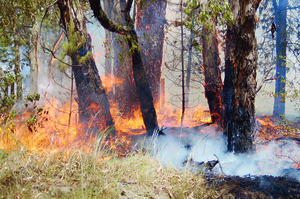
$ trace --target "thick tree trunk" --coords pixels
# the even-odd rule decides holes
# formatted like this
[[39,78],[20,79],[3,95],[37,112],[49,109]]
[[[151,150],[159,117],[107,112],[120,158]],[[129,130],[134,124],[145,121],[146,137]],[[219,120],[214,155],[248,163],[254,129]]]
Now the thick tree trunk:
[[229,3],[235,5],[239,12],[238,14],[234,13],[234,17],[235,22],[234,26],[237,30],[237,34],[235,35],[236,41],[236,47],[234,51],[235,60],[234,71],[234,79],[232,101],[230,117],[229,119],[227,132],[228,138],[228,150],[237,153],[247,152],[255,149],[254,143],[255,125],[255,102],[256,80],[257,56],[257,47],[255,35],[256,22],[255,19],[255,13],[259,5],[260,0],[251,0],[247,1],[241,0],[238,1],[230,0]]
[[[154,108],[153,102],[153,98],[151,92],[150,87],[147,80],[141,56],[138,47],[138,42],[137,35],[133,27],[133,22],[129,14],[131,8],[132,0],[129,0],[124,10],[126,21],[127,27],[116,23],[107,17],[105,13],[102,8],[99,0],[89,0],[92,9],[95,16],[105,29],[124,35],[132,37],[128,40],[128,44],[131,49],[132,53],[131,55],[132,59],[132,64],[134,80],[137,88],[137,92],[139,97],[141,110],[143,119],[148,135],[150,136],[153,134],[153,130],[157,128],[158,126],[156,112]],[[135,45],[133,49],[133,44]]]
[[[139,41],[141,52],[142,59],[146,73],[147,78],[150,86],[153,97],[155,104],[159,99],[159,93],[161,73],[161,68],[163,52],[164,34],[164,29],[166,10],[167,1],[163,0],[155,0],[153,4],[151,0],[146,0],[142,9],[138,4],[137,8],[136,31],[139,37]],[[150,38],[146,37],[147,34]]]
[[36,18],[33,22],[32,32],[29,49],[29,53],[30,71],[30,85],[29,94],[34,94],[34,92],[37,92],[37,82],[38,70],[37,51],[38,45],[37,47],[38,42],[39,26],[37,21]]
[[[123,40],[123,36],[116,33],[112,33],[112,38],[114,57],[114,67],[113,65],[114,77],[117,79],[122,79],[123,83],[118,85],[115,89],[114,98],[115,102],[117,102],[121,114],[122,112],[122,117],[130,117],[138,107],[139,102],[136,87],[133,78],[133,73],[131,57],[127,56],[125,51],[129,51],[127,43],[121,42]],[[125,21],[124,14],[120,11],[125,8],[126,3],[125,0],[120,0],[114,4],[114,9],[112,13],[112,19],[117,23],[125,25]]]
[[110,113],[108,99],[100,78],[95,62],[93,58],[89,58],[85,63],[80,65],[77,61],[77,56],[85,56],[88,52],[92,52],[91,40],[90,36],[87,31],[85,22],[85,18],[83,12],[75,3],[79,4],[78,0],[59,0],[58,3],[61,14],[62,24],[68,32],[69,23],[72,21],[74,23],[76,31],[80,32],[80,34],[85,36],[86,40],[85,44],[77,51],[77,54],[72,57],[72,67],[75,79],[77,93],[78,97],[79,115],[80,122],[86,123],[90,122],[89,126],[102,130],[109,126],[113,124],[112,117]]
[[287,9],[288,1],[286,0],[279,0],[279,7],[276,2],[277,1],[273,0],[273,5],[275,9],[275,15],[277,32],[276,39],[276,75],[277,79],[275,85],[275,94],[277,95],[274,100],[273,116],[277,119],[279,120],[281,115],[284,116],[285,114],[285,95],[286,66],[286,58],[287,38],[287,34],[286,30],[287,26]]
[[203,62],[205,82],[204,86],[205,90],[205,94],[209,106],[211,118],[213,123],[219,123],[221,118],[221,105],[222,107],[221,98],[221,94],[220,94],[222,87],[221,73],[219,68],[220,60],[219,62],[218,45],[216,35],[215,23],[213,21],[211,24],[211,29],[204,25],[202,32],[203,56]]
[[14,72],[16,76],[17,92],[17,99],[18,101],[22,100],[22,79],[20,67],[20,37],[16,29],[16,27],[14,27],[13,33],[15,49],[15,59],[14,61],[15,65]]

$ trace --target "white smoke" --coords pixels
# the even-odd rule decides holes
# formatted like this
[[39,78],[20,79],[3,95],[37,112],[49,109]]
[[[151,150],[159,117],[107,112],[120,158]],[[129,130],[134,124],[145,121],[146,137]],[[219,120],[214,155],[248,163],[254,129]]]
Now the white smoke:
[[[159,136],[154,142],[153,146],[156,150],[156,157],[168,166],[181,168],[184,160],[189,157],[193,158],[193,160],[199,162],[203,161],[205,162],[218,159],[214,155],[218,156],[223,170],[226,175],[248,176],[255,175],[268,175],[277,176],[288,175],[297,179],[300,180],[300,171],[293,168],[294,163],[300,161],[297,155],[300,154],[300,148],[293,143],[294,142],[287,141],[279,143],[273,142],[257,145],[256,152],[245,154],[235,154],[226,152],[226,142],[223,135],[220,133],[215,133],[213,128],[206,127],[203,133],[195,132],[191,129],[183,133],[189,135],[180,138],[174,136],[174,132],[167,129],[164,132],[167,136]],[[221,170],[219,165],[216,166],[213,171],[221,174]]]

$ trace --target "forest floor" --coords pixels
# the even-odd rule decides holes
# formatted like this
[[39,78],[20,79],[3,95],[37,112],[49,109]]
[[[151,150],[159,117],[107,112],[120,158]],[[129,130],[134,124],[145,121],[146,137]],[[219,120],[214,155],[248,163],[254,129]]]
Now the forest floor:
[[[103,147],[105,139],[92,146],[97,149],[91,152],[87,152],[83,149],[78,149],[56,152],[49,152],[37,153],[20,146],[16,149],[12,150],[0,150],[0,198],[37,198],[41,199],[52,198],[144,198],[158,199],[171,198],[186,198],[190,199],[197,198],[300,198],[300,182],[292,179],[287,176],[280,177],[270,176],[248,176],[242,177],[196,172],[192,166],[184,168],[174,168],[164,164],[154,158],[151,151],[134,149],[134,150],[118,151],[118,147],[113,150]],[[270,122],[268,118],[262,118],[258,125],[260,143],[275,141],[281,142],[284,138],[296,143],[295,145],[299,144],[300,139],[300,135],[296,129],[299,125],[294,122],[294,128],[291,127],[280,130]],[[300,168],[298,167],[288,171],[300,173]],[[3,136],[0,136],[0,144],[5,141]]]
[[42,199],[47,198],[151,198],[155,199],[174,198],[283,198],[300,198],[300,183],[287,177],[257,176],[240,177],[209,174],[205,175],[200,173],[192,172],[192,168],[185,169],[171,168],[161,164],[158,160],[153,158],[147,151],[134,151],[128,154],[124,157],[112,154],[107,154],[102,151],[92,154],[77,150],[67,155],[63,153],[49,154],[42,154],[32,153],[23,149],[8,152],[4,151],[0,151],[0,198],[38,198]]

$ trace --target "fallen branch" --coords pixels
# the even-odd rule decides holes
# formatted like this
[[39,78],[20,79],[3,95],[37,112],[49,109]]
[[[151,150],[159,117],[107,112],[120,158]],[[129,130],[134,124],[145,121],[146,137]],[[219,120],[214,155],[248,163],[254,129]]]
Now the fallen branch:
[[223,171],[220,160],[219,160],[218,156],[214,154],[214,155],[217,159],[222,173],[223,173],[223,175],[227,176]]

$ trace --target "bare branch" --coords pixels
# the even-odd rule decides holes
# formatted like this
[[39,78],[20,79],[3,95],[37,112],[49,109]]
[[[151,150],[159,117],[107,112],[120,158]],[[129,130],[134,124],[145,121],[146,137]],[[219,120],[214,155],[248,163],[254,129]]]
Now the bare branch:
[[255,93],[255,95],[260,91],[266,81],[275,80],[278,78],[268,78],[269,73],[275,68],[273,67],[269,69],[269,70],[265,75],[261,83],[260,84],[260,85],[257,89]]

